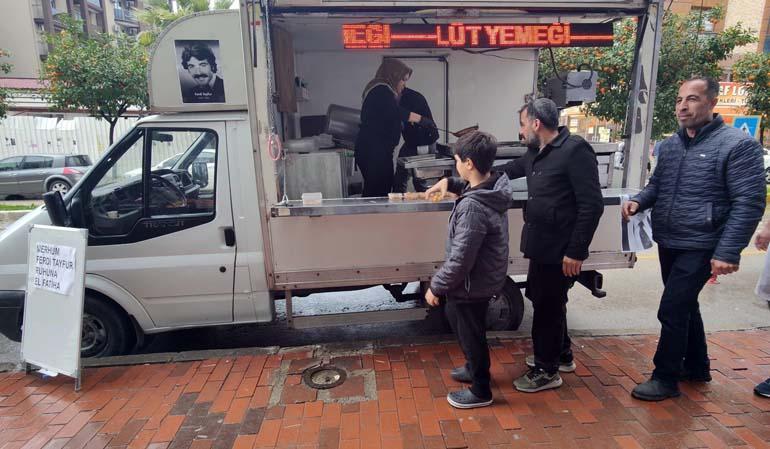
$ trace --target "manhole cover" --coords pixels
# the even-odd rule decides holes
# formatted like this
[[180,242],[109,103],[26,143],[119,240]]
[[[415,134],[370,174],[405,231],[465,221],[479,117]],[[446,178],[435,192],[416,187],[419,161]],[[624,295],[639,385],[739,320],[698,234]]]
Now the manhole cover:
[[345,381],[347,376],[345,371],[331,365],[325,365],[308,369],[303,374],[303,380],[305,384],[314,389],[328,389],[333,388],[341,384]]

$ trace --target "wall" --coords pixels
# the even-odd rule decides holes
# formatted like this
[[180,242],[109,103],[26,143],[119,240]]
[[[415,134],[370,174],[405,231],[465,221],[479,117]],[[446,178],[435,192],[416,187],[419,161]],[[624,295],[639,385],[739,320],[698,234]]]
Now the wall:
[[0,48],[6,50],[11,54],[10,58],[3,58],[2,62],[10,62],[13,66],[12,71],[6,75],[0,74],[2,76],[21,78],[37,78],[40,68],[40,61],[31,0],[1,0],[0,5]]
[[[449,65],[449,130],[454,131],[477,124],[484,130],[492,133],[501,141],[518,140],[518,127],[517,112],[527,94],[534,90],[536,50],[507,50],[485,55],[476,55],[459,51],[433,50],[432,55],[446,55]],[[296,71],[307,82],[311,101],[300,102],[299,110],[302,115],[324,115],[330,102],[360,109],[362,90],[374,74],[383,56],[402,56],[431,55],[425,51],[404,50],[398,51],[343,51],[338,26],[303,26],[300,31],[295,30]],[[444,76],[443,64],[421,60],[417,62],[404,58],[405,63],[424,70],[415,70],[407,85],[420,91],[427,98],[439,126],[443,128]]]
[[[724,24],[728,27],[741,23],[743,26],[753,30],[758,36],[763,24],[762,21],[765,11],[765,4],[768,0],[729,0]],[[758,43],[753,43],[742,47],[736,48],[733,54],[733,60],[745,53],[756,52],[762,45]]]
[[[0,121],[0,158],[16,155],[35,153],[62,154],[88,154],[95,163],[109,147],[109,126],[106,121],[90,117],[75,117],[64,120],[53,118],[28,116],[10,116]],[[137,118],[123,118],[118,121],[115,132],[115,142],[136,123]]]
[[[518,122],[516,113],[523,101],[524,95],[533,91],[535,51],[518,50],[494,53],[501,56],[514,57],[525,61],[505,60],[487,56],[456,52],[447,55],[449,66],[449,130],[454,131],[477,124],[483,129],[493,134],[500,140],[518,140]],[[300,103],[301,115],[324,115],[330,102],[356,108],[361,108],[361,96],[363,88],[372,77],[382,58],[383,53],[333,52],[315,52],[297,54],[297,72],[307,83],[310,93],[310,101]],[[407,85],[420,91],[427,98],[438,124],[443,127],[444,80],[442,63],[436,62],[438,69],[431,68],[430,74],[440,74],[440,79],[425,79],[425,75],[416,70]],[[403,60],[408,64],[416,65],[407,59]]]

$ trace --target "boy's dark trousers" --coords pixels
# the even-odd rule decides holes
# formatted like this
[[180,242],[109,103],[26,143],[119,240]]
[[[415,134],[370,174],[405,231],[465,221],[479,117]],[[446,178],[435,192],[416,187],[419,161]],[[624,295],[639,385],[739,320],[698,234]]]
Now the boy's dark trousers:
[[492,397],[490,385],[490,356],[486,336],[486,317],[490,299],[472,300],[458,301],[448,297],[445,307],[446,316],[459,342],[466,359],[466,370],[470,373],[473,380],[470,390],[473,394],[482,399],[488,399]]
[[548,374],[557,373],[560,361],[565,362],[572,360],[571,341],[567,333],[566,306],[568,299],[568,291],[574,281],[564,275],[562,264],[542,264],[531,259],[529,266],[526,295],[532,302],[534,310],[532,329],[532,336],[536,368],[545,370]]

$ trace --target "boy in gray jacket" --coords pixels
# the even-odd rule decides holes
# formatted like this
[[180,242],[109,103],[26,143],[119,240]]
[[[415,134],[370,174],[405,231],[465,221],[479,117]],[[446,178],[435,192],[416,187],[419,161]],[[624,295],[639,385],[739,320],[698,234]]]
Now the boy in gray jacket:
[[471,384],[470,388],[449,393],[447,399],[451,406],[458,408],[473,408],[491,405],[493,401],[490,385],[490,359],[486,336],[486,316],[490,299],[502,289],[507,274],[509,241],[507,212],[511,203],[513,189],[507,175],[490,171],[496,155],[497,143],[492,135],[481,132],[474,132],[459,139],[453,148],[457,171],[462,179],[450,179],[448,190],[459,195],[449,219],[445,261],[441,268],[433,277],[425,298],[430,306],[439,305],[439,296],[446,297],[445,312],[466,358],[466,365],[452,371],[452,379]]

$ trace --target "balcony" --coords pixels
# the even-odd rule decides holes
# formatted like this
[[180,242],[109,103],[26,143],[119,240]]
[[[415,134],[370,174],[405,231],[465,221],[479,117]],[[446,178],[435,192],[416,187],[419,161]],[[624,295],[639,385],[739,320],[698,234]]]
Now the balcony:
[[101,0],[87,0],[87,2],[91,5],[101,9],[102,7],[102,5]]
[[33,0],[32,3],[33,18],[37,20],[43,20],[44,18],[44,14],[41,0]]
[[115,16],[115,20],[126,22],[134,23],[138,23],[138,22],[134,14],[129,10],[115,8],[114,11]]

